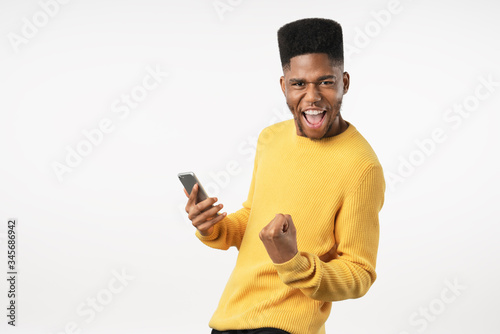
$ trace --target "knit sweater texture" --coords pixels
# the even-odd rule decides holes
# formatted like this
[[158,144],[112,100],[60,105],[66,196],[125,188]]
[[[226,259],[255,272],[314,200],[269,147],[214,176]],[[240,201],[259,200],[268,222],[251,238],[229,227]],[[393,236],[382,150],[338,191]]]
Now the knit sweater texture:
[[[256,150],[252,179],[247,199],[239,210],[228,215],[215,226],[211,235],[203,236],[196,230],[196,236],[204,243],[213,248],[225,250],[234,245],[239,251],[236,264],[224,290],[217,308],[208,325],[218,330],[243,329],[253,329],[263,327],[274,327],[296,334],[325,334],[325,323],[330,314],[332,302],[361,297],[366,294],[376,278],[375,270],[379,238],[379,213],[384,203],[385,183],[382,167],[374,151],[367,141],[350,122],[348,128],[340,134],[317,141],[297,135],[293,118],[270,126],[260,132]],[[297,234],[298,253],[289,261],[279,264],[273,264],[258,234],[278,213],[291,215]],[[337,243],[337,255],[326,263],[318,258],[333,248]]]

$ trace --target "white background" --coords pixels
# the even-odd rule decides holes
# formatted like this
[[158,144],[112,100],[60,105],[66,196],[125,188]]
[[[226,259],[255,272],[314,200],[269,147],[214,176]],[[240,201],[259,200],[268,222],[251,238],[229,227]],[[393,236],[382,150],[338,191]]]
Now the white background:
[[[364,298],[333,303],[326,333],[497,333],[500,271],[498,169],[500,68],[498,3],[494,1],[243,1],[75,0],[60,5],[52,18],[43,13],[42,4],[50,2],[4,0],[0,1],[0,242],[2,277],[7,277],[7,219],[18,218],[17,327],[7,326],[7,280],[0,279],[1,333],[210,333],[208,324],[238,255],[234,248],[226,252],[205,247],[196,237],[183,209],[186,200],[176,173],[193,170],[230,213],[240,208],[248,193],[256,135],[268,125],[290,118],[279,86],[280,68],[276,31],[287,22],[306,17],[333,18],[343,25],[346,54],[345,70],[351,74],[351,87],[344,99],[342,114],[370,142],[385,169],[387,188],[384,206],[380,214],[381,235],[377,267],[378,279]],[[69,151],[87,140],[82,131],[93,131],[104,118],[114,126],[60,182],[52,166],[56,162],[64,164]],[[114,112],[112,106],[141,85],[149,67],[169,74],[125,118]],[[22,38],[26,23],[39,19],[37,31],[16,46],[11,36]],[[438,128],[446,139],[429,146],[426,155],[416,142],[430,139]],[[448,113],[450,108],[469,102],[467,118]],[[121,286],[114,278],[117,271],[132,277]],[[103,301],[96,312],[87,303],[94,297]],[[400,179],[403,161],[415,162]],[[497,83],[488,91],[481,83],[481,78]],[[230,6],[221,12],[213,4]],[[474,97],[477,88],[484,98]]]

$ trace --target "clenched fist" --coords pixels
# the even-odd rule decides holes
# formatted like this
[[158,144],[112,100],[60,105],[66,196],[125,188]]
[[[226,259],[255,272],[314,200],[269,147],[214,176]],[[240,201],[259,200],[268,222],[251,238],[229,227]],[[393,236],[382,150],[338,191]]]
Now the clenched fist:
[[290,215],[286,214],[277,214],[271,222],[260,231],[259,236],[265,247],[271,259],[275,263],[283,263],[288,261],[294,257],[298,253],[296,235],[296,230]]

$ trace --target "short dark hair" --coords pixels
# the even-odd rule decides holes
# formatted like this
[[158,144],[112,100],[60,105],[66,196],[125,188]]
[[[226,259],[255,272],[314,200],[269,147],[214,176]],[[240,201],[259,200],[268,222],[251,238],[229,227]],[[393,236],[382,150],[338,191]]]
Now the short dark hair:
[[335,21],[330,19],[316,18],[307,18],[287,23],[278,30],[278,44],[282,66],[283,69],[290,67],[290,59],[295,56],[312,53],[326,53],[334,65],[343,65],[344,58],[343,55],[343,38],[341,25]]

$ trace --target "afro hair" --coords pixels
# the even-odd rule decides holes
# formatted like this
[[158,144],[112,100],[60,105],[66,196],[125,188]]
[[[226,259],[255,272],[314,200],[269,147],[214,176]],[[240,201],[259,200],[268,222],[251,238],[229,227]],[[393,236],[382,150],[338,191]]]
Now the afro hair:
[[283,69],[290,67],[290,59],[296,56],[311,53],[326,53],[334,65],[343,65],[343,38],[341,25],[335,21],[329,19],[315,18],[307,18],[287,23],[278,30],[278,44],[282,66]]

